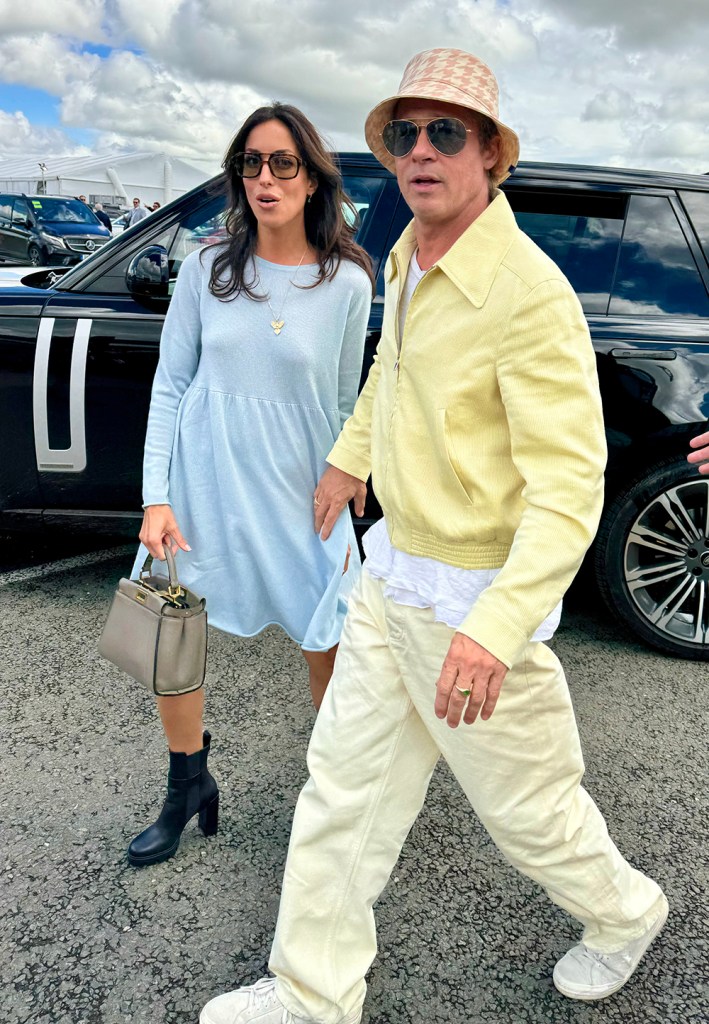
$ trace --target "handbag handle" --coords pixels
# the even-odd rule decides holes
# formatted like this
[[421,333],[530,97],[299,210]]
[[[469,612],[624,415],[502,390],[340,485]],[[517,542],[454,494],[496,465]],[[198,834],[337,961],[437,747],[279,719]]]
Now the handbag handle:
[[[165,545],[163,550],[167,563],[169,579],[168,594],[172,597],[180,597],[182,593],[182,589],[179,583],[174,555],[169,546]],[[144,576],[149,575],[153,561],[153,557],[149,552],[139,573],[141,580]]]

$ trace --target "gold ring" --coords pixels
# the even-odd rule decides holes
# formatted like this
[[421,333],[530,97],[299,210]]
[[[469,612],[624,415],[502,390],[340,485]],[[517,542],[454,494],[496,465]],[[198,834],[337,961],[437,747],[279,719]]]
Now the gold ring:
[[472,691],[468,688],[462,688],[456,685],[455,686],[456,690],[465,697],[469,697]]

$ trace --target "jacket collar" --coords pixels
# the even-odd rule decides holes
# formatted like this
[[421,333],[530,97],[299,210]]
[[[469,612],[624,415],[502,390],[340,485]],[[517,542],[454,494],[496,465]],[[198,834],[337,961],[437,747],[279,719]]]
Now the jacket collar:
[[[441,270],[474,306],[481,307],[485,301],[501,264],[519,230],[506,196],[497,189],[494,199],[478,218],[470,225],[434,266]],[[405,276],[412,255],[416,249],[416,240],[412,221],[406,228],[392,250],[392,258],[388,274],[389,283],[398,275]]]

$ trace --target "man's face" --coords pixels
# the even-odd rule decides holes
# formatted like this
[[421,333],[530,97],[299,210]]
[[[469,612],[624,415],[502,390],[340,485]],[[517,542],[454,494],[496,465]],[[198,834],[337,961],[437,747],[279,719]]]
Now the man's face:
[[139,205],[139,199],[134,199],[133,202],[133,206],[136,207]]
[[488,149],[481,151],[476,120],[473,114],[464,108],[444,102],[411,99],[399,101],[395,115],[397,119],[408,119],[423,124],[435,118],[450,116],[458,118],[470,130],[462,151],[452,156],[446,156],[438,152],[428,139],[425,129],[421,130],[414,148],[406,156],[396,158],[396,174],[402,194],[418,222],[427,226],[454,226],[463,230],[487,207],[489,191],[487,171],[494,166],[498,158],[499,140],[495,139]]
[[80,201],[86,202],[86,196],[82,195],[80,195],[79,198]]

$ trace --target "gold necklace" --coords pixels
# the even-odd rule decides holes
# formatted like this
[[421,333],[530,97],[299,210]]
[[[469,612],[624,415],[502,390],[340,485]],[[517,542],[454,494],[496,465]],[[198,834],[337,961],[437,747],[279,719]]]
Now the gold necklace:
[[[276,314],[274,309],[270,301],[270,296],[266,294],[266,300],[272,315],[271,326],[275,334],[279,335],[284,326],[283,312],[285,308],[286,302],[298,272],[302,264],[308,249],[306,248],[303,253],[292,277],[289,281],[281,306],[280,314]],[[259,289],[261,286],[260,277],[256,271]]]

